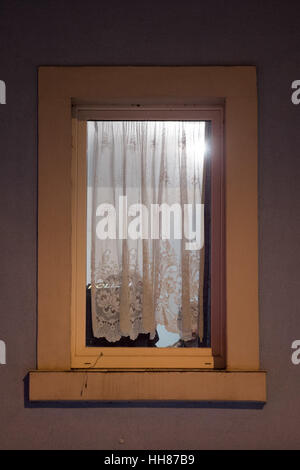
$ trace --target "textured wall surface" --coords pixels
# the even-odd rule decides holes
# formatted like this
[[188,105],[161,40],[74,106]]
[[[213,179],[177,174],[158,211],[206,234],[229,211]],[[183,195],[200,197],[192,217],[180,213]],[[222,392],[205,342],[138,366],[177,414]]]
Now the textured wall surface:
[[[299,294],[300,290],[300,154],[300,107],[291,103],[291,81],[300,78],[300,5],[298,1],[268,0],[153,1],[136,0],[122,1],[18,0],[0,1],[0,78],[7,84],[7,105],[0,105],[0,238],[0,338],[7,344],[7,365],[0,365],[0,448],[47,448],[152,449],[300,448],[299,414],[300,366],[291,364],[291,342],[300,338]],[[206,404],[197,407],[177,405],[160,407],[150,406],[109,405],[83,408],[65,407],[29,407],[24,400],[23,380],[28,370],[36,367],[37,185],[37,70],[39,65],[257,65],[258,74],[259,110],[259,249],[261,366],[268,371],[268,404],[262,409],[245,409],[236,406],[218,407]]]

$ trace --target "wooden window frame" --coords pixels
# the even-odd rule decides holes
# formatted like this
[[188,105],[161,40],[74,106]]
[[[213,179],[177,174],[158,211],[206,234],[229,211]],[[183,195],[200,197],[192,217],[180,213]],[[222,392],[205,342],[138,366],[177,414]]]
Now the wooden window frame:
[[[192,369],[221,368],[225,367],[225,309],[224,286],[225,275],[224,270],[224,239],[225,227],[224,223],[223,170],[223,109],[220,105],[212,107],[204,106],[168,106],[162,107],[137,105],[129,107],[73,105],[73,154],[72,158],[73,178],[72,218],[73,222],[72,239],[73,243],[72,266],[72,321],[71,325],[72,343],[71,368],[118,368],[123,369],[144,368],[179,368]],[[211,121],[212,171],[212,208],[211,293],[211,347],[203,348],[132,348],[87,347],[85,343],[86,297],[86,249],[86,151],[87,133],[86,124],[87,120],[164,120]]]
[[[39,72],[39,215],[38,232],[38,359],[37,370],[30,372],[30,400],[104,400],[108,399],[129,400],[159,399],[181,400],[235,400],[264,402],[266,398],[266,373],[259,368],[257,206],[257,96],[255,67],[40,67]],[[173,106],[217,105],[225,103],[225,225],[226,283],[223,288],[226,301],[226,328],[223,346],[226,363],[213,365],[224,369],[206,370],[193,364],[191,368],[159,366],[119,370],[108,365],[101,369],[72,369],[72,340],[71,329],[74,300],[74,275],[74,245],[72,241],[74,214],[74,191],[74,168],[72,158],[72,104],[86,105],[129,106],[136,104],[150,106],[154,103],[160,107]],[[87,386],[82,387],[82,378]]]

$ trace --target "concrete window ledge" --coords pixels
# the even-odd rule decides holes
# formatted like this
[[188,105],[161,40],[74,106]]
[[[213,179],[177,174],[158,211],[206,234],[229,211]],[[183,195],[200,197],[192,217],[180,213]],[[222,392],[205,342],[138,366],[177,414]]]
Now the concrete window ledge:
[[255,402],[266,403],[266,372],[262,371],[196,370],[136,370],[132,371],[126,370],[82,370],[60,371],[37,370],[29,372],[29,401],[149,401],[186,401]]

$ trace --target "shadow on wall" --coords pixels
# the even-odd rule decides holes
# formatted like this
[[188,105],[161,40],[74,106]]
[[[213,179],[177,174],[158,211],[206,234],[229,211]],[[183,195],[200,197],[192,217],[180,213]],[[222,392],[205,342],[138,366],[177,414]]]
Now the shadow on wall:
[[258,410],[263,409],[265,403],[259,402],[232,402],[228,401],[224,402],[207,402],[203,401],[199,402],[173,401],[148,401],[138,402],[118,401],[108,402],[110,401],[99,402],[71,401],[73,402],[62,401],[56,402],[52,401],[46,402],[31,402],[29,399],[29,374],[27,374],[24,379],[24,407],[27,408],[84,408],[195,408],[218,409],[256,409]]

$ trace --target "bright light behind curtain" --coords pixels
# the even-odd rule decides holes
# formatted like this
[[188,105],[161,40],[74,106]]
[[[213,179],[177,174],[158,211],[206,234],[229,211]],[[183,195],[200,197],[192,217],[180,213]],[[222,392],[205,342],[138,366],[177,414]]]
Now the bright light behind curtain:
[[[184,236],[185,224],[191,229],[195,226],[195,219],[190,211],[184,216],[183,204],[204,204],[205,122],[160,121],[88,122],[88,184],[87,217],[87,283],[91,283],[91,297],[93,334],[97,338],[105,338],[112,343],[125,336],[135,339],[141,333],[150,333],[150,338],[154,338],[157,325],[162,324],[169,332],[178,333],[185,342],[203,336],[203,280],[204,246],[188,250]],[[182,209],[181,216],[171,216],[170,236],[166,236],[161,223],[159,229],[151,228],[150,204],[164,204]],[[115,229],[110,232],[110,238],[100,240],[103,230],[108,230],[108,215],[115,224]],[[143,204],[145,210],[137,212],[135,204]],[[198,232],[204,228],[201,219],[201,228],[197,227]],[[123,215],[127,209],[130,215]]]

